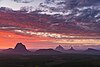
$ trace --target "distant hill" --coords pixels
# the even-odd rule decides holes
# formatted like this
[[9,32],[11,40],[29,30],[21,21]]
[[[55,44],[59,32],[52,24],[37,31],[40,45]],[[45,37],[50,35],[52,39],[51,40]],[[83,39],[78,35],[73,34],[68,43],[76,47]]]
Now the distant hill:
[[51,49],[40,49],[36,51],[35,54],[42,55],[52,55],[61,54],[61,52]]
[[69,48],[71,49],[65,50],[61,45],[57,46],[55,50],[53,49],[40,49],[33,52],[32,52],[28,50],[27,50],[26,46],[21,43],[17,43],[15,47],[13,48],[6,49],[1,51],[1,53],[8,54],[12,54],[25,55],[53,55],[64,54],[68,54],[66,53],[71,54],[81,54],[94,55],[100,55],[100,50],[95,49],[91,48],[89,48],[86,50],[78,50],[74,49],[74,47]]
[[74,47],[70,47],[70,49],[66,50],[65,53],[81,53],[82,51],[74,49]]
[[14,50],[13,48],[8,48],[10,49],[3,50],[3,53],[10,54],[16,54],[27,55],[31,55],[29,54],[34,55],[52,55],[61,54],[61,52],[51,49],[40,49],[34,52],[32,52],[26,49],[25,45],[24,45],[21,43],[17,43],[15,47],[14,46]]
[[75,51],[75,50],[72,46],[71,48],[66,51]]
[[55,50],[60,51],[65,51],[65,49],[60,45],[56,47]]
[[91,48],[89,48],[83,52],[83,54],[94,55],[100,55],[100,50],[95,49]]
[[100,50],[95,49],[91,48],[87,48],[89,49],[85,50],[85,52],[95,52],[100,51]]

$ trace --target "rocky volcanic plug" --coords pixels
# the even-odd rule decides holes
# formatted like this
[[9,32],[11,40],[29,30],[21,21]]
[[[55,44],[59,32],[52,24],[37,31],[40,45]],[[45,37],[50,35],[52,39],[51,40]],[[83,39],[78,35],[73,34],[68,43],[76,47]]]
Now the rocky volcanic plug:
[[22,52],[27,52],[28,51],[25,46],[26,45],[24,45],[21,43],[17,43],[17,44],[14,49],[15,51]]
[[12,48],[10,48],[2,51],[5,53],[12,54],[31,54],[31,52],[26,49],[25,45],[24,45],[21,43],[17,43],[14,49]]

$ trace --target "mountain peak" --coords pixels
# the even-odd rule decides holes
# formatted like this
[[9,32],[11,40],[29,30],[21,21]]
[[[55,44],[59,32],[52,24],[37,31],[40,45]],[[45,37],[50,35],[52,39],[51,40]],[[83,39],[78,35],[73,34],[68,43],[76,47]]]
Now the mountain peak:
[[11,48],[4,50],[4,53],[13,54],[23,54],[21,55],[31,54],[31,52],[26,49],[25,45],[24,45],[21,43],[17,43],[14,49],[12,48]]
[[27,51],[26,47],[24,47],[26,46],[21,43],[17,43],[14,49],[15,51],[19,51],[23,52]]
[[67,50],[75,51],[76,50],[72,47],[70,47],[70,49]]
[[56,47],[56,50],[60,51],[64,51],[65,49],[60,45]]

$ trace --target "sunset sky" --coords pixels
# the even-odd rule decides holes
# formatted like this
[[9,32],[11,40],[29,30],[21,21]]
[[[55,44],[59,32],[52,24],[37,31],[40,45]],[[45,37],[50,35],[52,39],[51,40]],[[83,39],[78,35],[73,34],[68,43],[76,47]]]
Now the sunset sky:
[[[100,41],[99,37],[85,36],[87,37],[81,36],[70,36],[59,34],[50,33],[40,32],[42,33],[38,32],[31,32],[27,33],[27,30],[26,33],[24,33],[20,30],[17,31],[17,33],[13,32],[12,32],[1,30],[0,33],[0,48],[12,48],[17,44],[15,43],[21,42],[27,46],[27,48],[33,49],[32,48],[36,49],[43,48],[53,48],[57,46],[58,45],[69,46],[67,47],[74,46],[91,46],[95,45],[93,46],[97,45],[97,47],[100,43]],[[30,33],[32,34],[30,35],[29,33]]]
[[[0,14],[0,49],[11,48],[15,48],[13,47],[17,44],[15,43],[20,43],[20,42],[24,44],[27,48],[31,49],[48,48],[54,48],[58,45],[61,45],[67,47],[76,46],[81,47],[96,46],[100,46],[100,30],[99,26],[100,23],[94,23],[94,20],[93,23],[88,23],[74,20],[72,23],[66,22],[66,19],[62,20],[61,18],[60,21],[57,17],[55,22],[55,18],[48,15],[37,15],[29,13],[30,14],[26,13],[14,12],[2,11],[1,9]],[[39,5],[43,0],[37,0],[39,1],[34,0],[35,2],[36,3],[35,5],[34,2],[30,3],[21,3],[23,2],[17,3],[11,0],[0,0],[0,7],[5,7],[12,8],[14,10],[19,10],[20,8],[21,7],[26,5],[27,6],[32,6],[34,3],[35,6],[33,7],[38,8],[37,3]],[[67,18],[67,16],[62,17],[65,18]],[[53,5],[54,7],[54,4]]]

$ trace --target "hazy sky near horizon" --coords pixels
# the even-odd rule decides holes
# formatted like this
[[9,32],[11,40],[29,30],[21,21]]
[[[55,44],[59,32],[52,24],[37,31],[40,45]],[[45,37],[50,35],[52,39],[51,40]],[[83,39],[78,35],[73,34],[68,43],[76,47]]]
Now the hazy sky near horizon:
[[[38,35],[34,35],[30,36],[23,34],[17,34],[14,32],[6,31],[2,31],[1,29],[0,34],[0,48],[14,48],[15,45],[17,45],[15,44],[20,42],[26,45],[28,49],[29,48],[32,48],[30,49],[34,48],[33,49],[46,48],[54,48],[58,45],[60,45],[68,47],[69,47],[73,46],[78,47],[82,46],[80,47],[84,46],[83,47],[85,46],[90,47],[95,46],[93,47],[98,46],[99,46],[100,42],[100,40],[99,39],[95,39],[95,37],[93,37],[89,39],[84,38],[80,37],[77,39],[70,39],[70,37],[73,37],[71,36],[67,36],[68,38],[64,39],[66,38],[62,39],[64,38],[59,39],[61,38],[56,38],[60,36],[57,34],[58,36],[57,35],[55,39],[55,37],[51,37],[47,36],[48,35],[48,32],[47,34],[46,32],[47,35],[44,36],[42,36],[44,35],[40,33],[39,37]],[[50,34],[50,35],[54,35],[52,34]],[[76,36],[74,37],[76,38]]]

